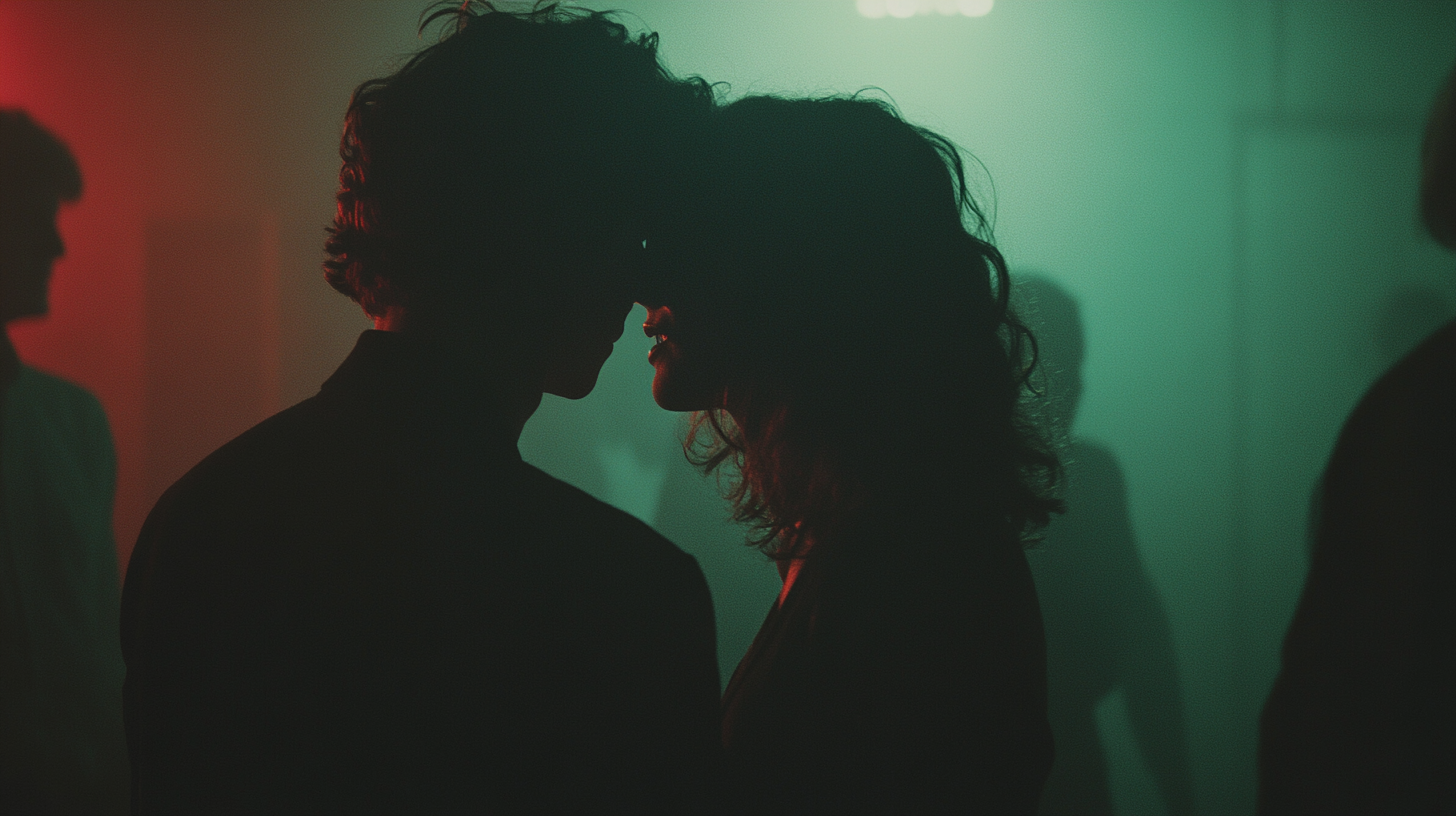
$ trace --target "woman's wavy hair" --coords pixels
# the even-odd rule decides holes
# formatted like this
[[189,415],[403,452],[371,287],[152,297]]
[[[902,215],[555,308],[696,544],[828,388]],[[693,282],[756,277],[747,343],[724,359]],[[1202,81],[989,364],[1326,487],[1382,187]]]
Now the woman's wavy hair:
[[573,219],[580,221],[585,201],[620,207],[631,194],[647,206],[657,177],[669,169],[677,133],[712,108],[712,89],[700,79],[677,80],[658,62],[656,33],[634,34],[609,13],[545,5],[519,13],[472,1],[444,5],[426,13],[420,28],[441,24],[441,40],[417,53],[392,75],[360,84],[349,102],[340,149],[342,164],[336,214],[326,242],[325,280],[375,316],[431,291],[449,297],[466,287],[520,287],[542,254],[571,241]]
[[948,500],[987,528],[1023,542],[1062,506],[1050,493],[1061,472],[1055,451],[1043,431],[1028,378],[1036,362],[1036,341],[1011,308],[1007,264],[989,238],[989,223],[969,191],[962,153],[948,139],[904,121],[889,102],[861,96],[815,99],[747,97],[715,113],[708,170],[698,205],[677,227],[678,257],[687,251],[706,285],[705,302],[716,303],[742,331],[732,338],[733,371],[721,409],[697,413],[685,443],[690,458],[707,470],[734,465],[729,493],[735,517],[755,530],[750,540],[774,558],[795,558],[805,543],[840,534],[874,513]]

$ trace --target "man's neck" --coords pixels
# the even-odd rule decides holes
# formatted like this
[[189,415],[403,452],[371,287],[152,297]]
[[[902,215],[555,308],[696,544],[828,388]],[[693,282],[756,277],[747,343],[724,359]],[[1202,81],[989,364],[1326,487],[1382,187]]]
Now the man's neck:
[[519,363],[525,357],[489,340],[454,332],[432,330],[412,322],[375,318],[376,330],[390,332],[408,340],[466,392],[479,394],[482,399],[496,405],[509,424],[506,429],[514,440],[518,439],[525,424],[539,406],[543,395],[543,390],[530,368]]

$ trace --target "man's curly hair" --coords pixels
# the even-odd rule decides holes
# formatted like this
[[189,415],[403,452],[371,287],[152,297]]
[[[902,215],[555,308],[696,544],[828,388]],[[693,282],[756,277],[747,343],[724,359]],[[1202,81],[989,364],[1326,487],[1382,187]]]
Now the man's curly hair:
[[677,80],[658,62],[656,33],[633,34],[609,13],[546,6],[525,12],[499,11],[491,5],[469,2],[428,13],[421,28],[443,23],[442,40],[416,54],[393,75],[365,82],[354,92],[345,118],[337,212],[326,243],[325,278],[334,288],[356,300],[372,317],[424,295],[449,297],[465,289],[516,287],[542,255],[573,241],[572,226],[594,207],[648,207],[679,131],[712,107],[712,90],[703,80]]

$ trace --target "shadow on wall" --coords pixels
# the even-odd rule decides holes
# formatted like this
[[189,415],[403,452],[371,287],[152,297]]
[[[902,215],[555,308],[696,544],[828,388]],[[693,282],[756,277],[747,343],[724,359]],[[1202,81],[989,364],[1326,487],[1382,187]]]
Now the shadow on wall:
[[729,520],[729,509],[713,477],[706,477],[685,459],[681,443],[686,415],[667,412],[657,406],[651,395],[652,369],[645,359],[652,342],[640,329],[646,313],[637,305],[627,319],[624,333],[602,371],[595,390],[582,401],[569,401],[548,395],[526,426],[519,443],[523,459],[646,522],[698,560],[712,591],[717,622],[720,680],[725,683],[747,649],[779,591],[780,579],[770,561],[744,545],[746,533],[742,526]]
[[[1110,814],[1127,808],[1115,800],[1131,798],[1143,803],[1160,795],[1165,813],[1193,813],[1193,791],[1180,687],[1166,610],[1141,561],[1133,533],[1121,465],[1108,448],[1072,434],[1081,391],[1084,335],[1077,301],[1057,284],[1041,276],[1017,276],[1018,298],[1039,343],[1040,363],[1055,425],[1067,432],[1065,498],[1068,510],[1047,528],[1044,542],[1028,552],[1045,620],[1047,635],[1050,715],[1056,741],[1056,760],[1042,800],[1042,814]],[[1109,747],[1106,707],[1117,695],[1125,702],[1127,730],[1156,791],[1136,791],[1116,797],[1114,780],[1130,776],[1117,767]]]

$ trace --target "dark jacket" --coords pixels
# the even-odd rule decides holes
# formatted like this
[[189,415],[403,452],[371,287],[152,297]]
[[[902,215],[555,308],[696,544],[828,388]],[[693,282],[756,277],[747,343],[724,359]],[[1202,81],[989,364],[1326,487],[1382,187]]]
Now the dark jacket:
[[1456,322],[1437,332],[1379,380],[1348,419],[1325,472],[1309,576],[1284,643],[1282,669],[1263,711],[1259,759],[1260,813],[1456,813],[1456,441]]
[[123,813],[127,800],[128,774],[119,700],[123,669],[117,638],[118,570],[111,528],[116,463],[106,416],[96,397],[77,385],[21,364],[0,330],[0,813]]
[[725,693],[723,729],[730,789],[743,812],[809,814],[1033,813],[1051,763],[1051,736],[1047,718],[1044,638],[1032,578],[1018,543],[1005,536],[981,536],[949,514],[893,517],[863,527],[850,539],[823,542],[812,549],[782,605],[773,608]]
[[163,495],[142,530],[127,576],[122,609],[126,722],[139,812],[637,812],[679,809],[699,797],[717,753],[715,634],[709,591],[695,561],[639,521],[520,461],[507,420],[486,395],[461,394],[402,337],[368,331],[320,394],[270,418],[209,456]]

